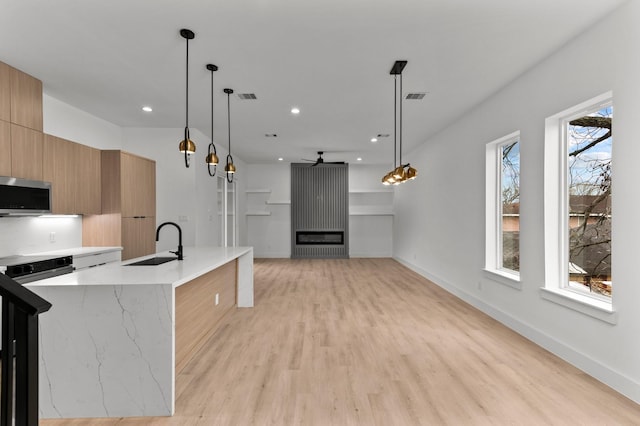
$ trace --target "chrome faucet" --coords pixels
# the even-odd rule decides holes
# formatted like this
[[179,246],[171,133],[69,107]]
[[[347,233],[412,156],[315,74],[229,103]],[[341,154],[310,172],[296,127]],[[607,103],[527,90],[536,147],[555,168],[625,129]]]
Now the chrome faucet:
[[179,261],[183,260],[183,256],[182,235],[182,231],[179,225],[173,222],[165,222],[158,226],[156,233],[156,241],[159,241],[159,235],[161,228],[162,228],[166,225],[171,225],[176,227],[178,231],[178,247],[177,251],[170,251],[170,253],[173,253],[177,255]]

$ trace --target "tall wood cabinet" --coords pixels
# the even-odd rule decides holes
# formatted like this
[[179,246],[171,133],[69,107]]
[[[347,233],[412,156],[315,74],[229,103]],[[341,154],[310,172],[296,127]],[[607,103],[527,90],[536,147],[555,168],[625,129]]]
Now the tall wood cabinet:
[[122,259],[124,260],[155,253],[156,178],[155,171],[155,161],[122,151],[107,150],[101,152],[102,198],[102,215],[83,216],[83,246],[123,246]]
[[35,180],[43,180],[43,140],[42,85],[41,81],[6,64],[0,62],[0,156],[4,158],[0,160],[0,175],[10,176]]
[[52,183],[52,212],[56,214],[101,214],[101,150],[49,135],[45,135],[44,142],[44,150],[43,179]]

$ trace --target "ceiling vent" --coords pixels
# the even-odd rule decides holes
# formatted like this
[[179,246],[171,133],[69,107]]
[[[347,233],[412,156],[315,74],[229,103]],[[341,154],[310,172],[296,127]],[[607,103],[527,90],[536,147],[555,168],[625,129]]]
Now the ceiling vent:
[[422,92],[420,93],[410,93],[405,96],[405,99],[410,100],[419,100],[423,99],[426,94],[426,92]]
[[257,98],[255,94],[253,93],[238,93],[237,95],[239,99],[244,100],[256,100]]
[[376,135],[378,136],[376,137],[381,138],[385,138],[390,136],[391,135],[384,133],[386,134],[381,133]]

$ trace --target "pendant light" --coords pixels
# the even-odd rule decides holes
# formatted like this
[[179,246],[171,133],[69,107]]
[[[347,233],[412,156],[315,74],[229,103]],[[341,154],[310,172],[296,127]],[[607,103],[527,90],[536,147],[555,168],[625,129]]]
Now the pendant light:
[[[214,101],[213,78],[213,73],[218,70],[218,66],[211,64],[207,64],[206,67],[211,73],[211,142],[208,148],[208,153],[205,160],[207,164],[208,172],[211,177],[215,176],[217,165],[219,161],[214,143],[214,139],[213,134],[214,128],[213,124],[214,118]],[[211,167],[213,165],[213,172],[212,174]]]
[[[409,180],[415,179],[417,175],[417,170],[408,164],[402,164],[402,76],[402,72],[408,61],[396,60],[389,74],[394,75],[394,168],[382,178],[383,185],[399,184]],[[400,93],[398,97],[398,77],[399,76]],[[399,160],[396,164],[396,153],[399,152]],[[395,141],[399,138],[399,150]],[[399,130],[397,125],[398,117],[399,119]],[[398,104],[399,106],[399,115],[398,112]]]
[[225,88],[223,92],[227,94],[228,102],[227,101],[228,106],[228,151],[227,160],[225,168],[226,176],[228,182],[231,183],[233,180],[233,176],[236,171],[236,167],[233,163],[233,157],[232,159],[230,144],[231,146],[231,135],[230,112],[230,96],[234,91],[229,88]]
[[196,147],[194,142],[190,140],[188,121],[188,106],[189,84],[188,86],[189,78],[189,41],[195,38],[194,32],[188,29],[181,29],[180,34],[186,41],[186,112],[186,116],[184,134],[184,139],[179,144],[179,151],[184,153],[185,166],[189,168],[189,155],[195,153]]

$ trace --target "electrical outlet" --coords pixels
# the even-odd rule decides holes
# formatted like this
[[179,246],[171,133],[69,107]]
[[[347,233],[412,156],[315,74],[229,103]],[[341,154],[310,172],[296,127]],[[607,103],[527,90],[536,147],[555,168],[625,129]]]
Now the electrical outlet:
[[56,241],[56,233],[54,232],[50,232],[49,236],[49,240],[52,244],[53,243]]
[[219,293],[216,293],[215,296],[215,305],[217,306],[219,303]]

